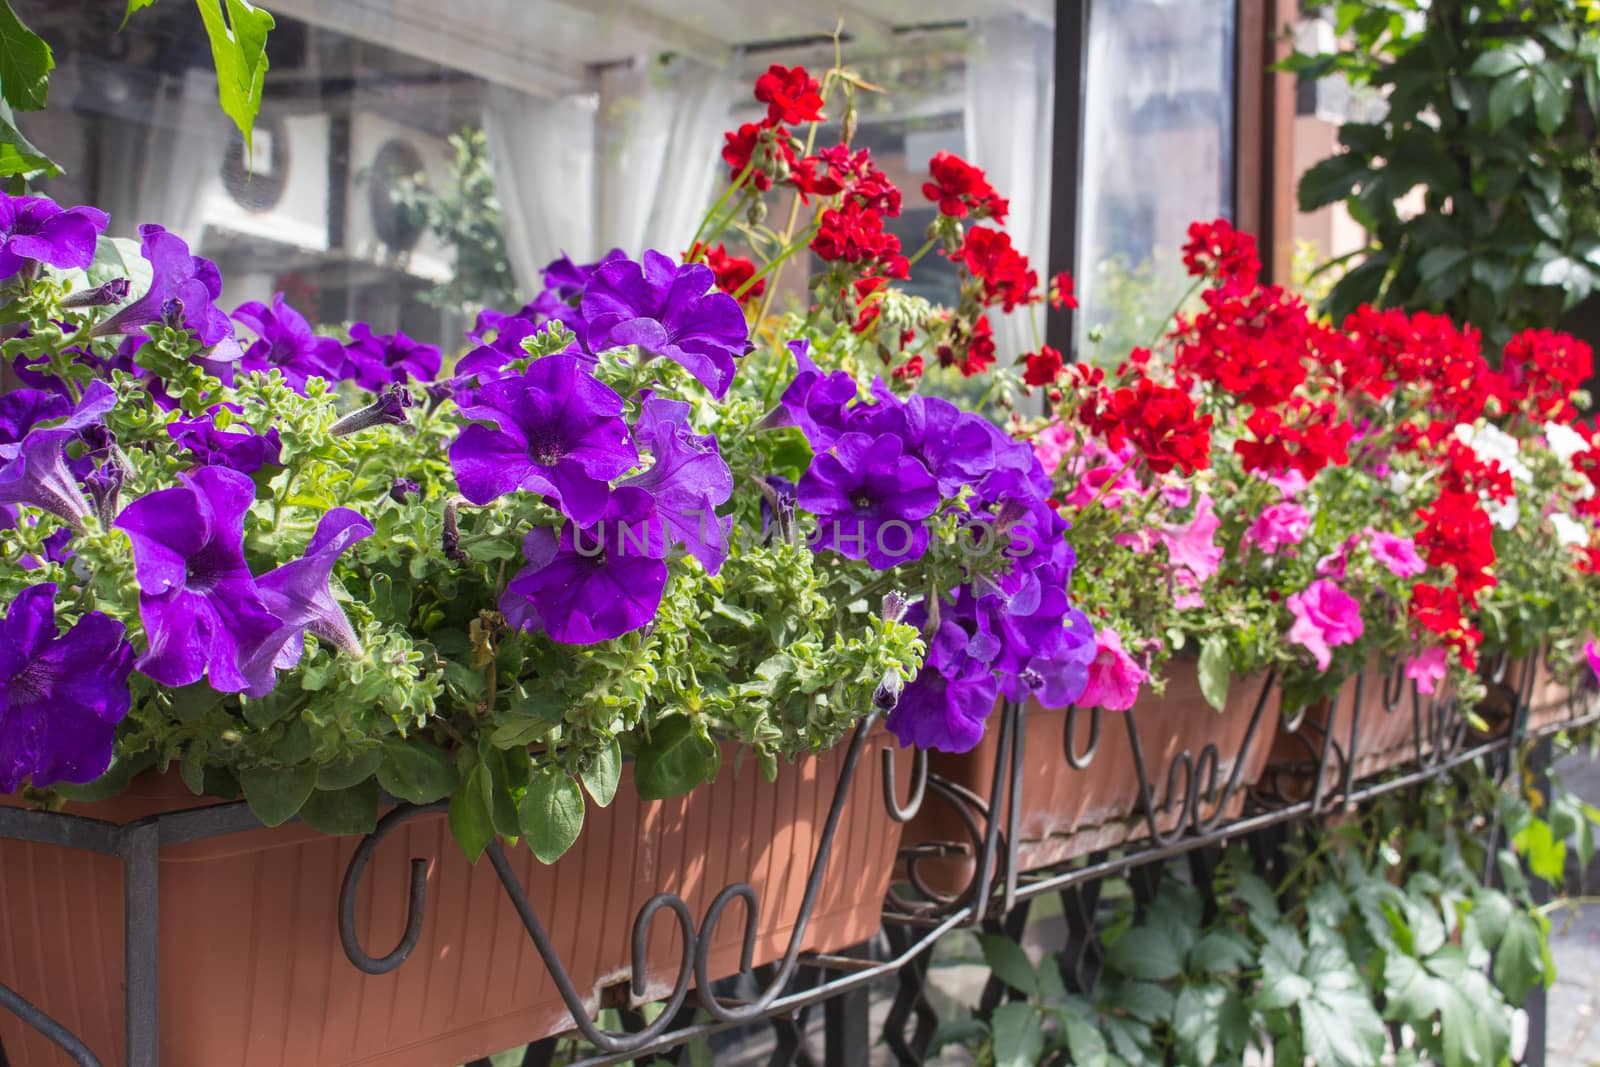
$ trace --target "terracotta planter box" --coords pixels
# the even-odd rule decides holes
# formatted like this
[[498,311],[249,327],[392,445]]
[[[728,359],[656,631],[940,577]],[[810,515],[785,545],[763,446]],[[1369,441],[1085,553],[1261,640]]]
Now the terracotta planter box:
[[[407,821],[380,844],[361,885],[355,916],[362,945],[375,956],[393,949],[405,927],[410,859],[430,862],[422,939],[407,962],[387,975],[366,976],[345,959],[336,914],[342,876],[360,838],[323,836],[298,823],[165,847],[160,860],[160,1056],[163,1067],[437,1067],[455,1064],[569,1029],[570,1016],[486,857],[470,866],[450,835],[442,814]],[[596,1006],[602,989],[627,981],[634,915],[658,891],[681,894],[699,924],[713,898],[729,883],[748,882],[761,899],[754,962],[777,960],[785,952],[848,746],[781,767],[777,783],[767,784],[749,760],[735,776],[731,750],[718,780],[671,801],[643,802],[626,773],[611,807],[591,810],[578,844],[554,866],[542,866],[524,846],[506,851],[578,989]],[[122,868],[114,858],[53,846],[3,840],[0,851],[0,979],[83,1039],[107,1065],[124,1063]],[[881,751],[894,741],[881,730],[870,736],[850,786],[830,862],[804,941],[807,950],[835,950],[864,941],[876,933],[901,829],[884,810]],[[72,809],[77,813],[118,823],[197,804],[174,779],[141,779],[132,795]],[[0,1040],[15,1067],[54,1067],[68,1058],[0,1009]],[[677,924],[662,913],[651,927],[651,996],[670,992],[682,954]],[[711,974],[737,974],[744,922],[737,904],[721,922],[711,953]]]
[[[1178,830],[1186,815],[1189,821],[1234,818],[1242,812],[1247,793],[1264,769],[1279,715],[1280,694],[1264,675],[1233,680],[1226,708],[1219,714],[1201,696],[1195,662],[1182,659],[1171,664],[1164,696],[1145,694],[1129,712],[1048,710],[1030,705],[1026,712],[1015,854],[1019,872],[1043,868],[1094,852],[1136,842],[1150,835],[1127,719],[1132,718],[1156,810],[1156,831],[1164,836]],[[964,755],[931,754],[931,769],[989,803],[999,731],[991,726],[976,749]],[[948,806],[930,798],[907,829],[907,843],[970,843],[970,835]],[[959,893],[973,878],[972,858],[918,862],[918,870],[930,886],[944,893]],[[1205,795],[1210,778],[1208,746],[1214,746],[1217,791],[1220,795],[1237,769],[1235,785],[1218,812],[1218,797]],[[1184,793],[1191,787],[1181,766],[1169,779],[1169,769],[1185,755],[1197,777],[1198,802],[1186,811]],[[1100,721],[1091,756],[1081,770],[1069,762],[1064,747],[1070,718],[1072,751],[1080,758],[1090,749],[1096,714]],[[1255,712],[1267,686],[1259,719]]]
[[[1530,732],[1542,732],[1570,719],[1580,716],[1586,710],[1579,704],[1574,702],[1570,687],[1557,681],[1547,655],[1540,654],[1529,664],[1525,661],[1513,661],[1506,669],[1506,681],[1513,686],[1528,682],[1526,697],[1527,717],[1525,729]],[[1531,678],[1527,678],[1526,673],[1531,667]]]

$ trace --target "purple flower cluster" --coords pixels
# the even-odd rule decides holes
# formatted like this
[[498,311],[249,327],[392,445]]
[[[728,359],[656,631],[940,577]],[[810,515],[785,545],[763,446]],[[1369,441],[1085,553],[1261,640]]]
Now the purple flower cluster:
[[390,385],[434,381],[442,367],[441,348],[414,340],[399,330],[391,334],[376,334],[367,323],[357,322],[350,329],[350,342],[342,345],[337,339],[316,334],[305,317],[286,303],[282,293],[277,293],[270,308],[259,302],[248,302],[235,309],[233,318],[253,331],[259,339],[246,350],[239,367],[244,371],[279,371],[290,388],[304,396],[306,382],[315,376],[331,383],[351,380],[368,391],[381,392]]
[[87,269],[93,262],[98,238],[108,225],[109,219],[105,212],[93,207],[81,206],[64,209],[48,198],[27,196],[15,197],[0,193],[0,280],[9,279],[24,271],[30,262],[41,263],[61,269]]
[[302,558],[255,578],[243,555],[244,520],[256,491],[251,478],[225,466],[208,466],[180,477],[181,485],[153,492],[127,505],[113,523],[128,534],[133,546],[140,610],[149,645],[137,669],[164,685],[182,686],[207,678],[213,690],[263,696],[275,685],[275,671],[297,663],[306,630],[329,639],[346,651],[360,653],[349,623],[327,589],[332,568],[341,552],[374,530],[368,521],[349,509],[337,508],[326,513]]
[[1051,709],[1068,706],[1083,690],[1096,649],[1094,627],[1069,601],[1068,588],[1075,559],[1063,536],[1067,525],[1046,501],[1051,487],[1030,446],[1010,439],[986,419],[933,396],[896,397],[879,381],[865,400],[846,371],[824,374],[814,365],[803,342],[790,343],[799,370],[766,425],[799,427],[811,444],[815,457],[797,486],[796,505],[816,518],[820,528],[813,546],[887,569],[922,558],[930,544],[926,520],[965,491],[962,533],[968,581],[931,604],[925,599],[912,606],[906,620],[923,629],[929,651],[923,670],[900,695],[887,723],[904,744],[956,752],[970,750],[981,737],[985,720],[998,699],[1034,700]]
[[[641,628],[654,618],[666,585],[668,548],[676,546],[715,575],[726,556],[730,519],[715,512],[732,495],[732,476],[713,435],[693,431],[689,404],[644,394],[631,422],[626,399],[595,376],[594,352],[630,344],[681,363],[718,396],[725,392],[749,335],[735,301],[711,290],[711,276],[702,268],[678,267],[660,253],[647,253],[645,267],[615,253],[598,263],[580,267],[563,258],[546,270],[547,291],[516,316],[480,316],[477,335],[482,344],[458,364],[455,396],[468,425],[449,449],[461,495],[480,506],[517,491],[537,494],[562,515],[560,528],[537,527],[524,538],[525,567],[509,582],[500,607],[511,623],[563,643],[584,644],[611,639]],[[528,356],[519,343],[551,319],[567,324],[586,344],[534,360],[519,374],[511,364]],[[725,300],[738,321],[723,321]]]

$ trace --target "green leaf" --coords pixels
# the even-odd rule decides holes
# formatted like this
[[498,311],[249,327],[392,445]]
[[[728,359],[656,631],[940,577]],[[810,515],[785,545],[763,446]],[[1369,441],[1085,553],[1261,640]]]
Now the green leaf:
[[621,766],[621,753],[618,741],[613,736],[604,748],[595,753],[582,775],[583,784],[589,795],[600,808],[608,807],[614,798],[619,782]]
[[1182,960],[1177,946],[1164,933],[1148,927],[1136,927],[1127,931],[1112,944],[1107,952],[1106,961],[1114,970],[1129,977],[1151,981],[1160,981],[1176,977],[1182,970]]
[[232,119],[242,135],[247,154],[252,143],[253,124],[260,108],[265,75],[268,65],[265,49],[267,34],[274,26],[273,16],[244,0],[196,0],[210,43],[219,83],[219,102],[224,112]]
[[1008,937],[994,934],[978,934],[985,961],[995,976],[1012,988],[1030,996],[1039,996],[1040,984],[1034,965],[1021,947]]
[[0,96],[9,106],[18,110],[39,110],[45,107],[48,91],[49,73],[54,66],[52,51],[47,43],[17,18],[8,0],[0,0]]
[[21,175],[25,179],[55,176],[62,173],[61,168],[32,145],[16,126],[11,108],[0,100],[0,178],[8,178]]
[[1537,921],[1528,913],[1518,910],[1509,917],[1503,937],[1495,954],[1492,972],[1495,984],[1504,994],[1508,1002],[1514,1005],[1523,1005],[1531,991],[1546,980],[1543,962],[1543,934]]
[[376,781],[369,777],[363,782],[343,789],[314,791],[300,810],[300,816],[306,824],[320,833],[336,835],[370,833],[376,826],[379,804],[379,791]]
[[489,776],[482,764],[474,759],[461,788],[453,795],[449,808],[448,821],[452,832],[470,862],[475,863],[494,838],[495,832],[491,816],[489,789]]
[[324,764],[317,768],[316,788],[320,791],[337,791],[355,786],[371,778],[383,761],[385,755],[381,749],[371,749],[359,753],[348,761]]
[[1210,974],[1232,974],[1244,969],[1253,962],[1255,955],[1250,944],[1242,935],[1225,927],[1218,927],[1206,932],[1188,952],[1188,966],[1190,970]]
[[1308,212],[1343,200],[1352,195],[1356,188],[1371,175],[1370,160],[1363,155],[1352,151],[1334,155],[1320,161],[1308,169],[1300,178],[1297,192],[1300,210]]
[[1505,78],[1495,82],[1488,95],[1488,130],[1491,134],[1499,131],[1514,117],[1526,111],[1531,102],[1532,94],[1529,77],[1524,74]]
[[1433,247],[1423,254],[1418,263],[1418,271],[1424,283],[1434,279],[1466,260],[1469,254],[1465,248],[1447,245]]
[[1519,56],[1505,49],[1497,49],[1481,54],[1469,68],[1469,73],[1492,78],[1498,78],[1522,67],[1522,61]]
[[1108,1061],[1109,1051],[1105,1040],[1096,1027],[1077,1015],[1061,1011],[1058,1015],[1072,1063],[1084,1067],[1103,1067]]
[[129,20],[136,12],[154,4],[156,0],[127,0],[127,4],[123,20],[119,28],[119,32],[126,27]]
[[384,758],[376,773],[379,785],[389,794],[414,804],[429,804],[448,796],[456,787],[460,779],[456,768],[447,754],[436,746],[418,738],[406,741],[392,740],[384,744]]
[[647,800],[663,799],[680,795],[715,775],[720,765],[720,749],[688,716],[672,715],[655,724],[647,743],[638,753],[634,768],[635,785],[640,797]]
[[1513,837],[1513,844],[1534,875],[1553,885],[1561,884],[1565,872],[1566,844],[1554,836],[1548,823],[1539,819],[1533,819]]
[[1315,991],[1300,1004],[1301,1027],[1306,1053],[1320,1067],[1368,1067],[1380,1061],[1387,1037],[1384,1027],[1366,992],[1359,987],[1359,980],[1342,972],[1319,975]]
[[317,772],[315,767],[303,765],[291,768],[253,768],[239,770],[240,784],[246,801],[262,823],[269,827],[280,825],[297,814],[315,788]]
[[535,772],[517,809],[519,825],[536,857],[545,864],[555,863],[575,842],[583,825],[585,809],[583,797],[577,782],[559,768],[545,767]]
[[1571,102],[1571,83],[1557,80],[1549,71],[1541,69],[1532,75],[1532,99],[1537,124],[1541,133],[1547,136],[1554,134],[1567,116]]
[[1217,711],[1221,711],[1226,707],[1231,677],[1231,665],[1227,640],[1218,634],[1206,637],[1201,645],[1198,670],[1201,693],[1208,703]]
[[1001,1005],[994,1010],[990,1024],[992,1036],[995,1067],[1036,1067],[1042,1058],[1045,1042],[1045,1036],[1040,1015],[1032,1005],[1020,1002],[1009,1002]]

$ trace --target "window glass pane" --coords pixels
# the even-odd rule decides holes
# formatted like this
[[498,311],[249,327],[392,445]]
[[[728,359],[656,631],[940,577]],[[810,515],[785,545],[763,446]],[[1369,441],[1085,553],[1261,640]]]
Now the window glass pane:
[[[757,115],[749,87],[770,62],[804,62],[819,74],[833,61],[834,11],[726,0],[635,0],[598,6],[567,0],[420,0],[268,0],[274,17],[263,106],[249,147],[218,108],[210,48],[192,4],[156,4],[137,13],[119,33],[123,4],[97,0],[12,0],[21,17],[53,44],[57,60],[48,112],[22,116],[24,132],[67,169],[45,189],[64,203],[94,203],[112,212],[112,233],[133,238],[140,222],[160,222],[219,264],[225,281],[224,308],[282,293],[324,327],[360,320],[456,350],[477,307],[515,307],[538,289],[540,267],[562,253],[593,260],[612,247],[684,254],[700,216],[728,179],[720,155],[724,132]],[[1043,274],[1047,244],[1053,2],[1044,0],[857,0],[845,17],[845,61],[889,92],[865,95],[855,142],[868,148],[905,193],[903,214],[888,222],[910,253],[921,246],[934,209],[920,194],[929,156],[946,149],[983,166],[1012,204],[1010,233]],[[931,253],[913,271],[912,289],[938,301],[955,298],[955,271]],[[1020,313],[1010,328],[995,317],[1004,355],[1033,332]],[[810,265],[801,255],[784,288],[800,300]],[[821,131],[819,146],[839,137],[836,126]]]
[[[1130,347],[1147,343],[1188,287],[1178,256],[1189,222],[1233,215],[1234,0],[1096,0],[1091,9],[1084,130],[1085,172],[1081,200],[1078,338],[1086,357],[1120,358]],[[1086,341],[1087,331],[1098,326],[1105,334],[1099,347]]]

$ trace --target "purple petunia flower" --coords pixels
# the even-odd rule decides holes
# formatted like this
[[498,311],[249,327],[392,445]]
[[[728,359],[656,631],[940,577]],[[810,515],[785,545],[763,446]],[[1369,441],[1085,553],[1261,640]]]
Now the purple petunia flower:
[[50,427],[34,425],[15,443],[0,444],[0,504],[27,504],[46,510],[75,526],[79,526],[93,512],[70,468],[65,448],[85,430],[98,424],[116,402],[115,392],[106,383],[96,380],[87,385],[82,398],[67,418]]
[[879,571],[920,558],[927,548],[930,534],[923,522],[939,507],[940,497],[933,478],[920,461],[903,454],[901,439],[893,436],[873,437],[863,433],[846,433],[826,451],[816,456],[798,484],[798,506],[816,516],[820,527],[815,549],[832,549],[851,559],[863,559]]
[[886,721],[887,728],[896,735],[902,746],[915,745],[927,749],[956,753],[970,751],[982,737],[985,722],[995,705],[999,693],[992,671],[979,665],[954,678],[929,665],[904,689]]
[[906,454],[919,459],[934,476],[943,497],[955,497],[963,486],[976,485],[996,467],[993,425],[983,416],[964,411],[946,399],[913,394],[903,399],[895,396],[879,378],[873,384],[874,404],[856,406],[850,410],[849,428],[873,434],[893,433],[904,441]]
[[619,248],[613,248],[598,261],[586,264],[577,264],[566,254],[546,265],[541,272],[545,288],[518,313],[539,326],[552,321],[561,323],[581,338],[585,335],[585,321],[579,307],[588,285],[596,270],[610,263],[626,260],[628,256]]
[[780,398],[779,406],[762,421],[763,428],[795,426],[801,429],[814,451],[825,449],[850,428],[846,407],[857,399],[858,391],[855,381],[848,372],[840,370],[824,374],[809,357],[810,342],[802,339],[787,342],[787,346],[796,359],[797,369],[796,375]]
[[279,623],[268,609],[243,557],[243,520],[254,498],[255,487],[249,477],[224,467],[206,467],[179,477],[183,485],[147,494],[126,506],[113,523],[132,540],[141,614],[150,647],[137,663],[138,669],[165,686],[189,685],[206,675],[216,691],[263,695],[275,684],[271,661],[251,660],[254,653],[278,631]]
[[585,323],[584,341],[591,353],[634,344],[649,356],[662,356],[679,363],[720,400],[726,393],[736,371],[736,360],[744,355],[748,345],[748,327],[737,300],[713,288],[714,276],[704,264],[679,265],[667,256],[654,250],[645,252],[643,265],[622,258],[596,268],[582,296],[581,310]]
[[304,633],[308,631],[356,658],[363,654],[361,645],[329,586],[332,569],[340,556],[352,545],[370,535],[375,527],[354,509],[333,508],[324,515],[300,559],[290,561],[261,576],[256,582],[263,601],[279,624],[277,631],[253,653],[250,674],[260,673],[262,660],[279,669],[292,668],[304,652]]
[[247,475],[253,474],[265,466],[281,466],[281,441],[276,428],[269,428],[265,434],[257,434],[246,428],[225,431],[216,427],[213,415],[205,415],[192,419],[180,419],[168,424],[167,431],[172,440],[190,453],[197,465],[225,467]]
[[133,657],[122,624],[99,612],[85,614],[64,634],[57,634],[54,612],[55,585],[47,583],[26,588],[11,602],[0,625],[0,794],[15,793],[27,779],[37,789],[59,782],[86,783],[102,775],[110,764],[116,725],[131,707],[128,683]]
[[625,403],[617,393],[594,377],[575,357],[556,355],[534,361],[522,376],[491,382],[477,392],[472,405],[461,409],[465,418],[494,424],[467,426],[448,451],[462,495],[480,505],[519,489],[553,496],[564,513],[581,525],[592,524],[606,507],[610,481],[638,464],[638,456],[622,414]]
[[154,223],[139,226],[142,256],[151,263],[153,273],[150,287],[140,299],[125,307],[94,329],[97,335],[130,334],[137,328],[174,319],[198,339],[207,350],[205,360],[213,364],[235,362],[244,355],[235,338],[230,318],[214,304],[222,290],[222,279],[214,261],[192,254],[183,239]]
[[642,489],[626,485],[615,490],[595,525],[578,531],[569,521],[559,533],[547,527],[535,527],[524,540],[524,554],[528,563],[507,586],[499,607],[509,623],[526,631],[544,631],[552,640],[567,644],[588,644],[613,639],[648,624],[656,615],[667,579],[665,534],[651,494]]
[[80,206],[64,209],[49,198],[32,196],[14,197],[0,193],[0,280],[11,278],[21,272],[30,260],[62,269],[86,269],[93,263],[97,239],[110,220],[106,213],[92,206]]
[[442,359],[440,347],[413,340],[401,331],[385,335],[374,334],[367,323],[355,323],[350,329],[351,342],[344,347],[344,377],[354,380],[364,388],[376,392],[391,384],[405,384],[411,381],[433,381],[440,371]]
[[315,334],[306,318],[285,302],[284,293],[274,294],[271,308],[257,300],[241,304],[233,313],[233,318],[250,329],[259,338],[244,353],[238,369],[246,372],[280,370],[287,386],[304,396],[306,380],[315,376],[334,383],[341,379],[345,358],[344,346],[336,339]]
[[27,388],[0,394],[0,446],[18,444],[34,425],[62,417],[69,413],[73,406],[68,396],[58,392]]
[[689,425],[689,403],[654,397],[646,400],[634,428],[635,439],[654,456],[650,469],[623,482],[650,491],[669,536],[701,562],[709,573],[717,574],[727,553],[726,540],[733,519],[716,515],[716,508],[731,497],[733,486],[732,472],[720,455],[715,434],[695,435]]

